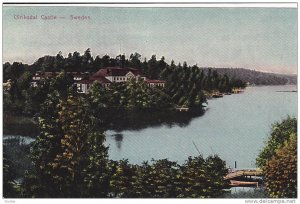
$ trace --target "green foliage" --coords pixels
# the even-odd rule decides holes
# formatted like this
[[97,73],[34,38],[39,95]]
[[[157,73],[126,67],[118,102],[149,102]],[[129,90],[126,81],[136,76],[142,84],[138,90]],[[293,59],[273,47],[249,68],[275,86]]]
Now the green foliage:
[[285,141],[283,146],[276,150],[272,157],[263,168],[265,183],[266,181],[266,188],[268,193],[270,197],[275,198],[297,198],[297,137],[295,133],[292,133],[289,139]]
[[39,134],[39,131],[36,123],[29,117],[15,115],[10,112],[3,112],[3,134],[6,135],[14,135],[35,136]]
[[218,156],[211,156],[204,160],[202,156],[193,158],[189,158],[183,165],[179,165],[175,162],[171,162],[166,159],[154,161],[151,165],[145,162],[141,165],[130,165],[127,160],[122,160],[116,163],[116,169],[111,179],[110,186],[114,196],[124,198],[174,198],[178,197],[181,198],[203,198],[218,197],[224,193],[223,190],[225,186],[223,177],[226,175],[227,171],[225,164]]
[[204,75],[198,67],[194,66],[191,69],[186,66],[182,68],[178,66],[177,68],[174,64],[170,67],[166,67],[166,69],[162,72],[162,76],[167,80],[166,93],[171,96],[172,100],[175,104],[193,109],[195,108],[202,109],[202,104],[206,102],[203,92]]
[[27,70],[27,65],[25,65],[20,62],[15,62],[12,64],[8,63],[8,62],[3,65],[3,75],[4,81],[10,79],[14,81],[16,81],[24,72],[26,68]]
[[288,117],[288,118],[282,121],[281,123],[278,122],[272,125],[272,132],[266,143],[265,147],[262,149],[256,160],[257,164],[257,166],[261,168],[266,165],[267,161],[269,161],[271,158],[275,153],[276,149],[277,149],[283,146],[285,140],[286,141],[291,135],[292,133],[297,134],[297,119],[295,118]]
[[[220,75],[214,69],[213,73],[209,68],[208,75],[196,65],[189,67],[185,61],[182,66],[180,65],[176,66],[173,60],[169,66],[163,56],[159,61],[154,54],[147,62],[146,58],[142,64],[141,59],[141,55],[133,52],[127,60],[125,55],[119,55],[113,58],[107,55],[93,57],[89,47],[82,56],[77,50],[73,53],[69,53],[68,57],[64,58],[61,52],[54,56],[45,56],[38,59],[31,65],[25,65],[16,62],[12,64],[6,62],[3,66],[5,79],[12,79],[11,88],[8,95],[4,95],[4,105],[5,109],[15,112],[21,112],[26,115],[33,115],[39,110],[39,106],[43,103],[48,93],[55,90],[66,93],[66,84],[69,88],[73,83],[73,78],[64,72],[95,72],[104,67],[113,67],[117,66],[122,67],[132,67],[140,70],[148,78],[153,79],[157,79],[161,78],[167,81],[166,90],[151,89],[142,83],[135,83],[131,82],[126,85],[113,85],[112,88],[114,92],[106,94],[110,100],[110,107],[119,108],[128,110],[137,109],[141,110],[146,109],[153,109],[171,108],[175,108],[175,104],[179,107],[186,107],[193,111],[202,111],[203,105],[206,101],[205,91],[211,92],[215,91],[224,92],[231,92],[233,87],[244,87],[245,83],[237,79],[229,78],[226,74]],[[43,79],[38,82],[37,87],[30,87],[31,76],[37,71],[48,72],[57,72],[62,71],[60,75],[54,79],[47,80]]]
[[297,76],[295,75],[291,75],[279,74],[260,72],[258,71],[241,68],[202,68],[205,73],[209,72],[209,70],[216,71],[221,75],[225,75],[226,74],[229,78],[234,79],[238,79],[244,82],[249,82],[250,84],[261,85],[278,85],[293,84],[297,84]]
[[110,188],[112,192],[113,197],[131,198],[138,197],[138,192],[136,192],[136,184],[138,181],[137,174],[137,170],[135,165],[128,164],[128,160],[122,160],[120,161],[115,163],[115,170],[111,178],[110,183]]
[[104,138],[103,134],[94,129],[97,121],[89,114],[89,110],[81,98],[70,94],[65,98],[57,92],[51,95],[44,103],[44,108],[39,118],[39,124],[41,132],[34,144],[32,150],[32,158],[34,169],[26,175],[24,183],[24,197],[31,197],[105,197],[108,183],[106,176],[107,174],[107,148],[103,146]]
[[297,119],[288,117],[280,123],[276,123],[273,125],[272,132],[263,150],[262,150],[257,158],[257,165],[262,169],[264,174],[264,178],[268,195],[273,198],[293,198],[297,197]]
[[173,198],[177,196],[177,187],[180,183],[176,183],[176,176],[179,172],[179,165],[175,162],[168,161],[167,159],[153,161],[153,165],[149,165],[146,161],[140,166],[139,171],[140,189],[141,197],[162,198]]
[[154,110],[164,110],[171,109],[173,105],[171,104],[170,99],[161,89],[148,87],[146,83],[141,80],[137,81],[133,79],[123,83],[118,83],[112,84],[110,88],[106,90],[96,83],[90,89],[87,97],[90,102],[91,106],[96,110],[102,112],[104,109],[113,111],[114,110],[124,110],[126,111],[143,110],[149,109]]
[[[41,133],[37,138],[32,147],[31,156],[33,167],[26,172],[24,178],[21,195],[24,197],[74,197],[89,197],[156,198],[193,197],[215,197],[221,195],[225,185],[223,178],[227,172],[224,162],[219,157],[215,156],[204,159],[200,156],[195,158],[189,158],[187,162],[181,166],[176,163],[165,160],[153,161],[153,164],[144,163],[141,165],[130,165],[126,159],[118,162],[108,161],[107,149],[103,144],[105,138],[101,130],[94,128],[101,125],[97,119],[93,117],[92,108],[89,103],[75,93],[70,92],[66,95],[57,91],[53,91],[44,102],[41,107],[41,111],[38,118],[39,125]],[[105,103],[101,98],[94,96],[95,102]]]
[[224,193],[223,192],[222,189],[224,189],[225,183],[223,178],[227,174],[227,170],[225,166],[225,162],[221,160],[218,156],[211,156],[204,160],[202,156],[200,156],[193,159],[190,157],[187,161],[182,168],[182,174],[183,186],[181,191],[178,197],[200,197],[202,198],[217,197]]
[[21,138],[17,136],[14,137],[12,136],[7,138],[3,139],[3,152],[5,156],[6,162],[7,160],[10,167],[13,166],[10,170],[11,172],[9,173],[13,173],[14,177],[13,176],[14,179],[21,178],[26,170],[30,168],[31,166],[30,160],[28,156],[30,152],[30,145],[25,143],[25,142],[24,138]]
[[50,79],[43,79],[38,82],[36,87],[29,86],[32,79],[32,74],[26,71],[19,77],[17,81],[13,81],[9,93],[4,95],[4,107],[5,111],[10,111],[19,114],[21,113],[25,115],[32,116],[39,112],[41,104],[45,101],[49,94],[57,91],[59,94],[66,95],[69,89],[72,89],[73,83],[74,83],[73,78],[70,74],[65,73],[64,71],[59,74],[54,78]]
[[18,197],[19,194],[17,185],[16,184],[14,180],[16,179],[16,176],[15,167],[13,163],[8,157],[8,156],[4,150],[3,155],[3,197],[6,198],[13,198]]
[[[70,53],[67,58],[63,57],[61,52],[54,56],[46,56],[39,59],[32,65],[28,66],[16,62],[12,65],[8,63],[4,64],[5,79],[13,79],[11,89],[4,97],[4,108],[8,111],[20,112],[30,116],[37,115],[40,134],[32,146],[31,157],[33,167],[26,171],[22,185],[22,197],[132,197],[166,198],[183,197],[187,198],[202,197],[217,197],[221,195],[225,185],[223,178],[227,172],[224,161],[215,155],[206,159],[201,156],[194,158],[190,158],[182,165],[166,160],[158,160],[150,164],[146,162],[141,165],[129,164],[127,160],[117,161],[108,161],[107,149],[103,144],[105,138],[102,131],[107,127],[102,124],[106,117],[119,117],[122,113],[147,112],[155,111],[160,112],[172,110],[178,105],[188,107],[192,110],[202,110],[203,105],[206,101],[204,91],[211,91],[230,92],[233,86],[242,86],[242,82],[231,79],[228,76],[209,71],[207,75],[198,66],[189,67],[186,62],[177,66],[173,62],[168,66],[163,56],[159,61],[154,54],[149,61],[140,62],[141,55],[137,53],[130,55],[129,61],[123,54],[113,58],[106,56],[93,58],[88,48],[82,56],[79,52]],[[124,83],[116,83],[105,89],[96,83],[89,90],[89,94],[80,97],[72,85],[75,81],[64,71],[95,72],[100,68],[109,66],[132,67],[142,70],[148,78],[156,79],[161,78],[167,81],[166,88],[151,88],[143,81],[130,80]],[[62,71],[57,77],[50,79],[43,79],[38,82],[37,87],[29,86],[33,72],[38,71]],[[11,188],[8,180],[8,193]]]

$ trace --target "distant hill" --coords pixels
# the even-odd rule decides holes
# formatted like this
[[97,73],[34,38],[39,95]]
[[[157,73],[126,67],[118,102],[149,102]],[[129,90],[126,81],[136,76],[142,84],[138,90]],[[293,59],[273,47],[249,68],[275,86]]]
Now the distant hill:
[[258,71],[241,68],[201,68],[202,69],[203,69],[205,73],[207,73],[209,69],[213,71],[215,70],[220,74],[224,75],[225,73],[228,77],[233,78],[235,78],[240,79],[245,82],[249,82],[250,84],[257,85],[280,85],[293,84],[297,84],[297,75],[289,75],[270,73],[260,72]]

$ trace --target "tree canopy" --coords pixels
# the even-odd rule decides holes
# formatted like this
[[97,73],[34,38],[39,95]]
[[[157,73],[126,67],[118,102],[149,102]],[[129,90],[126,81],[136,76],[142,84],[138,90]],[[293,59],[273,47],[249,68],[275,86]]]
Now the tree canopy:
[[257,165],[263,170],[265,183],[267,192],[270,197],[275,198],[297,198],[297,119],[289,117],[280,123],[276,123],[273,125],[272,132],[265,146],[260,153],[257,158]]

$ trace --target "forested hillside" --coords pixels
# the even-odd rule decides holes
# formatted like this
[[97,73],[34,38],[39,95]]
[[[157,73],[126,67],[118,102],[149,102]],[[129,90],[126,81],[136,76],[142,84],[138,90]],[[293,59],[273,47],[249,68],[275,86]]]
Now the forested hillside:
[[219,74],[224,75],[225,73],[228,77],[232,78],[236,78],[254,85],[278,85],[293,84],[297,84],[297,75],[289,75],[270,73],[260,72],[258,71],[241,68],[202,68],[205,72],[206,74],[210,69],[212,70],[216,70]]
[[7,62],[3,65],[3,80],[5,81],[9,79],[17,79],[25,72],[33,74],[37,71],[55,72],[59,72],[63,70],[67,72],[88,72],[93,73],[102,68],[109,67],[132,67],[141,70],[149,79],[166,79],[171,76],[165,76],[171,72],[169,70],[166,74],[166,69],[173,68],[181,68],[185,69],[189,68],[193,73],[197,69],[204,70],[204,74],[207,75],[210,69],[211,69],[212,74],[215,69],[221,76],[227,75],[227,77],[234,79],[238,79],[244,82],[249,82],[250,84],[261,85],[272,85],[297,84],[297,75],[288,75],[267,73],[241,68],[203,68],[196,65],[190,66],[186,62],[175,64],[173,60],[169,65],[163,56],[158,60],[156,55],[152,55],[149,59],[144,58],[141,54],[135,52],[129,55],[128,59],[124,54],[113,57],[108,55],[98,56],[92,56],[91,50],[87,49],[82,56],[79,52],[69,53],[67,57],[64,57],[60,51],[56,56],[44,56],[39,58],[32,65],[23,64],[20,62],[15,62],[11,63]]

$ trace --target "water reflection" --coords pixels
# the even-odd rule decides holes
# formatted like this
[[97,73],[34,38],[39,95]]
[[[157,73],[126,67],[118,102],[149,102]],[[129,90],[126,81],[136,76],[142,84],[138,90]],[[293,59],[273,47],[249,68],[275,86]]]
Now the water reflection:
[[3,157],[5,157],[12,161],[13,161],[13,165],[15,172],[16,173],[15,178],[19,178],[23,176],[26,170],[30,169],[32,164],[29,156],[30,154],[30,147],[33,140],[32,138],[27,137],[8,135],[10,136],[4,136],[3,139]]
[[193,119],[203,115],[205,111],[187,112],[167,112],[145,111],[137,111],[129,114],[125,113],[109,114],[110,116],[106,118],[107,123],[106,125],[107,129],[116,131],[118,132],[126,130],[140,130],[151,127],[155,127],[166,126],[170,128],[175,126],[184,127],[188,126]]
[[31,138],[31,137],[16,135],[4,135],[3,138],[3,145],[9,146],[10,145],[28,145],[32,143],[35,139]]
[[117,147],[120,151],[121,149],[121,147],[123,139],[123,134],[116,133],[118,134],[111,135],[114,137],[116,144]]
[[[271,124],[286,118],[288,115],[293,116],[297,116],[297,94],[286,92],[278,93],[277,90],[286,91],[295,90],[295,86],[264,86],[262,87],[249,87],[241,94],[235,94],[218,99],[209,101],[209,109],[203,117],[195,117],[185,113],[179,112],[176,118],[176,114],[166,114],[160,113],[161,117],[157,116],[158,113],[139,113],[139,120],[130,120],[129,116],[115,123],[118,130],[108,128],[105,134],[112,135],[118,133],[123,134],[122,149],[118,148],[114,137],[108,136],[106,142],[110,146],[109,151],[109,157],[114,160],[127,159],[132,163],[139,164],[146,160],[167,158],[172,161],[176,161],[182,163],[190,156],[195,156],[199,155],[193,144],[194,141],[201,154],[205,157],[212,154],[218,154],[225,162],[233,168],[236,160],[238,168],[255,168],[255,160],[267,137],[270,134]],[[144,125],[145,129],[139,129]],[[125,127],[123,132],[121,127]]]

